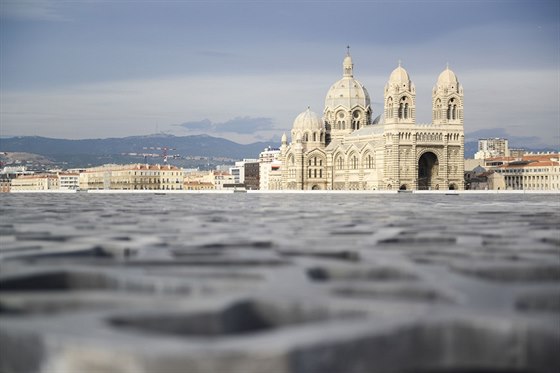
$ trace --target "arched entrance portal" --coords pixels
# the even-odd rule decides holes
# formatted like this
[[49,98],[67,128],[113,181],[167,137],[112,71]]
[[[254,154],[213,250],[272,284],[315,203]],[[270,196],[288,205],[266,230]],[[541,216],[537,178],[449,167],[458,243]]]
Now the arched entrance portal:
[[434,153],[430,152],[425,152],[420,158],[418,162],[418,189],[423,190],[434,189],[435,184],[435,180],[438,175],[439,162],[437,157]]
[[318,186],[320,185],[313,185],[311,189],[314,190],[320,190],[322,189]]

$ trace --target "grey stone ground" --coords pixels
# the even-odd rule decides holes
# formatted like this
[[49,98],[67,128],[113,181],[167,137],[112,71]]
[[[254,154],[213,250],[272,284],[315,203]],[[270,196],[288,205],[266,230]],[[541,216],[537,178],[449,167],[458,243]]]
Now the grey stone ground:
[[92,373],[97,372],[275,373],[474,372],[559,372],[560,368],[560,208],[559,195],[312,195],[35,195],[2,195],[0,230],[0,372]]

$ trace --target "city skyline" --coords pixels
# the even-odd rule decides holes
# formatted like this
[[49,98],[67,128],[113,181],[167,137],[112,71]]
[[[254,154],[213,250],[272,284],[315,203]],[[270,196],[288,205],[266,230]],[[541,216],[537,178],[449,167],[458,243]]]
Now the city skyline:
[[528,146],[558,147],[560,141],[558,123],[560,110],[559,55],[559,5],[554,1],[422,1],[278,2],[238,1],[227,3],[218,1],[100,2],[6,1],[1,2],[1,136],[34,135],[75,139],[117,137],[164,132],[180,136],[203,133],[245,143],[276,138],[289,131],[296,116],[309,106],[321,116],[325,96],[331,84],[340,78],[347,44],[355,62],[355,76],[370,92],[374,118],[382,112],[383,89],[391,72],[401,59],[417,89],[417,123],[431,123],[431,91],[440,72],[449,64],[465,88],[465,132],[527,139]]

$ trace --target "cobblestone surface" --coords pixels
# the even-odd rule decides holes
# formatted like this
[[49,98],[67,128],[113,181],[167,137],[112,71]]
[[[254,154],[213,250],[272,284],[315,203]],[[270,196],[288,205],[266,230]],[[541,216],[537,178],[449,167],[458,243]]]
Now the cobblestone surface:
[[2,195],[0,230],[0,372],[90,373],[95,372],[279,373],[470,372],[560,372],[560,205],[558,195],[429,195],[321,194],[269,195],[265,194],[135,195],[34,195]]

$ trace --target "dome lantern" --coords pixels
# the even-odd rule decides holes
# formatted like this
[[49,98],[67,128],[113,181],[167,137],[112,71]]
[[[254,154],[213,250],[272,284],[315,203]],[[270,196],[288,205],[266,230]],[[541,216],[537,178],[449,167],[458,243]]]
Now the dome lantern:
[[353,64],[352,59],[349,52],[350,46],[347,46],[347,54],[343,61],[343,76],[352,78],[353,76]]

